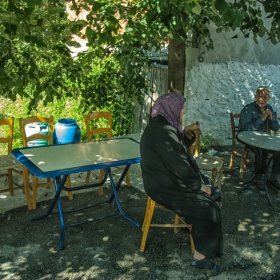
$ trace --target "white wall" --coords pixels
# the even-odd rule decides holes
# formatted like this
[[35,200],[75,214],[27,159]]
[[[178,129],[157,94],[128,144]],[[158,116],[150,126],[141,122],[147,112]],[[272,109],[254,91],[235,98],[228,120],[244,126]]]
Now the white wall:
[[[197,49],[187,48],[187,55],[186,84],[184,96],[187,98],[186,107],[186,114],[184,120],[184,124],[188,124],[197,120],[200,121],[204,135],[211,134],[214,144],[219,145],[230,145],[231,132],[229,112],[239,113],[245,104],[253,101],[256,89],[260,86],[268,86],[271,93],[271,98],[269,102],[280,117],[280,46],[271,44],[269,41],[262,40],[258,45],[251,40],[240,38],[237,40],[230,39],[233,34],[215,34],[215,42],[219,42],[215,45],[215,49],[208,52],[204,49]],[[198,55],[205,50],[204,58],[203,62],[198,62]]]

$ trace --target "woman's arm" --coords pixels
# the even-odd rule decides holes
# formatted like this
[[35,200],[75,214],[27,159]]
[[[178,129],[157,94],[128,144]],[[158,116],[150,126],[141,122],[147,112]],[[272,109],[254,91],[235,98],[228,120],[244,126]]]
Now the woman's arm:
[[195,141],[196,133],[201,134],[202,134],[201,130],[200,129],[200,125],[199,127],[198,123],[194,123],[190,125],[184,127],[183,131],[184,137],[185,142],[188,147],[190,147],[193,143]]

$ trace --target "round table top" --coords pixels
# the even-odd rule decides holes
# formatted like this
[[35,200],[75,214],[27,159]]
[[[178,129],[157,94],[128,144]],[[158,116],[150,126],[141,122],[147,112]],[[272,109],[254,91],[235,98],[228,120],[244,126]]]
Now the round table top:
[[268,150],[280,151],[280,135],[266,132],[254,131],[242,131],[237,134],[237,139],[242,142],[249,145],[260,148]]

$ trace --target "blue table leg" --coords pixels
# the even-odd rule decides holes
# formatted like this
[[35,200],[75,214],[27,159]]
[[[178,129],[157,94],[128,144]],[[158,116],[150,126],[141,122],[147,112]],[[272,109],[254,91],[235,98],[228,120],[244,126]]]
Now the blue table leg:
[[[64,217],[62,207],[60,196],[59,196],[57,200],[58,211],[59,215],[60,223],[60,239],[58,247],[59,250],[61,250],[64,248],[64,244],[65,226]],[[61,190],[62,189],[64,185],[63,180],[59,183],[57,182],[60,180],[54,179],[55,187],[56,192],[60,194]],[[66,177],[64,183],[66,180],[67,176],[63,176]]]
[[126,215],[122,209],[119,201],[117,192],[128,170],[130,166],[131,165],[127,165],[116,186],[115,185],[111,171],[111,169],[108,169],[109,176],[110,178],[110,182],[113,192],[112,196],[110,197],[109,202],[111,202],[115,197],[116,204],[119,211],[122,216],[127,220],[133,224],[137,227],[139,228],[140,226],[140,224],[139,224]]
[[58,211],[60,222],[60,239],[58,249],[61,250],[64,248],[64,241],[65,225],[62,207],[60,198],[60,194],[62,190],[68,176],[69,175],[64,175],[61,181],[60,177],[53,177],[55,189],[56,193],[54,198],[46,214],[29,218],[30,221],[33,221],[45,218],[49,216],[52,212],[55,205],[57,202],[58,207]]
[[68,175],[64,175],[62,180],[61,180],[59,184],[56,183],[59,178],[58,179],[55,177],[53,178],[54,180],[55,187],[56,193],[54,198],[48,210],[44,215],[32,217],[27,220],[32,221],[33,221],[45,218],[49,216],[52,212],[54,207],[58,200],[60,196],[60,194],[62,190]]
[[[97,187],[102,184],[104,184],[109,174],[110,182],[113,192],[111,196],[108,201],[106,201],[90,206],[93,207],[107,203],[111,203],[115,199],[118,210],[121,215],[127,220],[133,224],[137,227],[140,227],[140,224],[137,223],[125,214],[120,205],[117,192],[120,187],[123,180],[130,166],[131,165],[127,165],[122,174],[116,186],[114,182],[113,176],[110,168],[106,168],[103,181],[97,184],[87,185],[76,187],[69,189],[64,186],[68,175],[64,175],[62,179],[59,177],[54,177],[54,182],[56,194],[46,214],[39,216],[29,218],[30,221],[33,221],[45,218],[52,214],[58,214],[60,221],[60,238],[58,248],[61,251],[64,247],[65,225],[64,216],[60,195],[62,189],[65,189],[66,191],[71,190],[71,191],[95,187]],[[54,207],[57,202],[58,209],[58,213],[52,213]],[[95,220],[100,220],[106,218],[120,214],[114,214]],[[79,209],[71,211],[69,212],[75,212],[83,209]]]

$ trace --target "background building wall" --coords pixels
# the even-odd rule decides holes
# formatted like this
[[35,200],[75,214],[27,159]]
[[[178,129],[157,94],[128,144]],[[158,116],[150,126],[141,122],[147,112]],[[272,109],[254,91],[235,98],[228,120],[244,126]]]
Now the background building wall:
[[259,40],[259,44],[254,43],[253,39],[246,39],[243,35],[239,35],[237,39],[231,39],[236,33],[222,33],[213,35],[215,49],[208,51],[204,48],[187,48],[186,86],[184,95],[187,99],[186,106],[186,112],[184,120],[184,124],[188,124],[199,120],[204,135],[210,134],[214,145],[230,145],[231,131],[229,115],[230,112],[236,113],[240,112],[244,105],[253,101],[257,87],[262,86],[267,86],[270,90],[271,94],[271,98],[269,102],[274,108],[279,117],[280,115],[280,45],[275,45],[264,39]]

